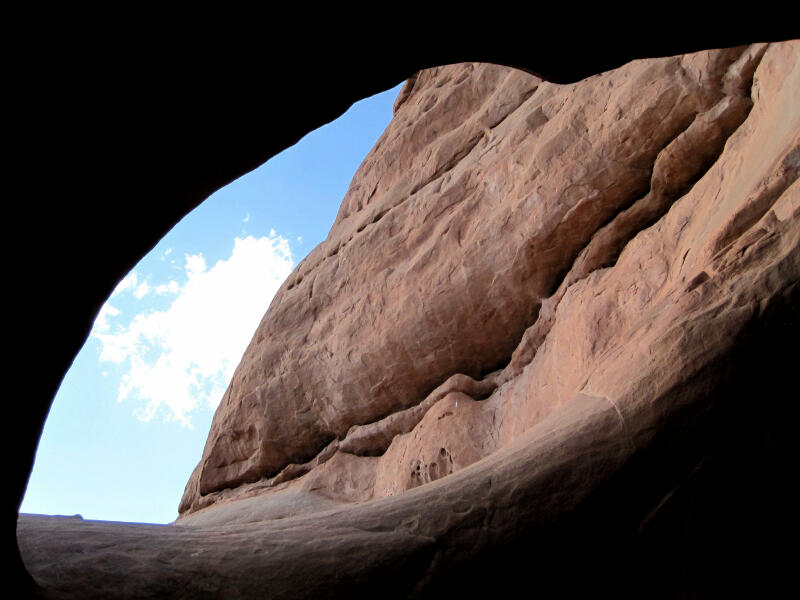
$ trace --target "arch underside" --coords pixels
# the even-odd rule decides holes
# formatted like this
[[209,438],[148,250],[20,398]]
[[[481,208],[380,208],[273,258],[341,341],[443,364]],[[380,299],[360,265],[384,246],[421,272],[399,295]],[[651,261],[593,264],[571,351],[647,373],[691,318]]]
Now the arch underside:
[[[228,589],[255,596],[270,594],[309,598],[328,592],[365,594],[432,595],[457,590],[469,595],[519,585],[534,564],[540,565],[539,589],[626,589],[664,580],[665,596],[722,585],[726,560],[759,574],[780,572],[781,561],[771,553],[733,556],[738,548],[763,547],[780,529],[782,486],[790,456],[783,399],[792,361],[781,349],[797,335],[796,246],[767,247],[760,238],[749,241],[789,275],[787,285],[773,290],[769,270],[754,267],[740,285],[769,291],[730,316],[736,340],[707,361],[714,378],[700,372],[664,394],[702,398],[665,415],[645,409],[628,415],[603,395],[582,393],[486,460],[393,498],[282,520],[246,525],[159,528],[20,517],[20,546],[52,553],[65,557],[62,575],[87,582],[97,575],[92,552],[102,553],[112,574],[94,588],[99,597],[156,597],[179,590],[194,598]],[[393,85],[425,67],[471,59],[513,65],[563,83],[623,64],[635,56],[664,55],[762,40],[751,35],[709,43],[701,36],[676,42],[670,35],[626,48],[578,47],[562,55],[528,44],[484,50],[422,48],[385,59],[380,70],[368,69],[359,55],[333,51],[320,61],[311,82],[295,58],[281,63],[256,85],[230,80],[231,68],[208,69],[197,63],[177,81],[168,67],[140,74],[125,68],[99,86],[92,64],[68,77],[57,66],[45,89],[71,84],[81,92],[53,107],[41,126],[53,143],[47,155],[59,157],[38,196],[49,198],[42,219],[43,254],[57,252],[65,264],[92,265],[76,273],[56,272],[45,282],[16,265],[12,274],[26,291],[18,314],[35,324],[17,335],[20,356],[41,356],[44,339],[48,350],[26,381],[26,402],[11,407],[19,438],[6,501],[6,543],[17,539],[17,512],[49,403],[101,305],[119,278],[180,218],[219,187],[260,164],[314,128],[342,113],[352,102]],[[620,562],[639,572],[620,588],[609,576]],[[54,312],[48,303],[51,289],[72,289]],[[11,221],[22,220],[32,208],[22,203],[12,208]],[[795,232],[779,217],[777,230],[785,241]],[[706,553],[718,553],[705,573],[697,569]],[[678,559],[672,551],[677,543],[694,559]],[[754,397],[773,408],[752,412]],[[710,285],[701,276],[687,293]],[[588,575],[582,580],[573,577],[575,567]],[[489,482],[489,489],[476,489],[475,481]],[[83,558],[74,554],[75,543],[84,550]],[[107,555],[110,539],[117,546]]]

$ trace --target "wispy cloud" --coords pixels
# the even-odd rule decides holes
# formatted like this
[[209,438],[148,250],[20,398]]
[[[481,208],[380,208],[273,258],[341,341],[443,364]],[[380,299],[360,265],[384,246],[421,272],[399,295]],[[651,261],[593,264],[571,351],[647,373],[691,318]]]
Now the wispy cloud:
[[155,287],[155,293],[159,295],[172,294],[177,294],[180,290],[180,286],[177,281],[172,280],[167,284],[161,284]]
[[151,290],[151,289],[147,281],[143,281],[134,289],[133,294],[137,299],[140,299],[147,295]]
[[176,281],[151,286],[133,273],[120,283],[112,296],[128,292],[140,298],[148,293],[176,295],[167,310],[142,312],[111,330],[109,319],[119,317],[121,311],[108,303],[101,309],[91,335],[101,342],[100,360],[119,364],[124,370],[119,387],[118,400],[135,400],[140,404],[134,413],[141,419],[147,421],[159,416],[191,427],[191,413],[203,404],[215,408],[270,301],[293,267],[288,241],[271,230],[268,237],[235,238],[232,255],[209,268],[202,254],[185,255],[183,286]]
[[110,330],[110,325],[108,321],[109,317],[117,317],[121,311],[107,301],[101,308],[95,320],[93,327],[92,334],[106,332]]
[[113,291],[111,295],[112,298],[118,295],[136,287],[138,280],[138,276],[135,271],[130,273],[119,282]]

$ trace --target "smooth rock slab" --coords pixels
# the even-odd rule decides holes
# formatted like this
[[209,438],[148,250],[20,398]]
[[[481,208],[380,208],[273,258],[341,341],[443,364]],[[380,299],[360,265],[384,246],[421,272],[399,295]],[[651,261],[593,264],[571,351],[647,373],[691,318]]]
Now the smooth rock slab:
[[[350,485],[354,493],[328,492],[339,500],[356,501],[398,493],[452,473],[507,445],[578,392],[606,397],[623,411],[621,397],[643,393],[661,411],[663,392],[726,353],[755,307],[797,280],[796,221],[799,131],[797,41],[639,61],[571,85],[553,85],[524,73],[493,65],[465,64],[425,70],[409,81],[397,100],[394,119],[356,173],[328,239],[304,259],[277,294],[254,337],[215,416],[203,456],[187,485],[180,509],[182,516],[220,501],[267,491],[307,472],[320,469],[331,481],[354,480],[352,468],[375,486]],[[685,337],[682,348],[662,355],[663,340],[675,335]],[[756,284],[759,272],[781,263],[770,284]],[[365,458],[327,464],[330,457],[343,452]],[[742,256],[761,235],[770,246]],[[458,405],[448,391],[466,394]]]

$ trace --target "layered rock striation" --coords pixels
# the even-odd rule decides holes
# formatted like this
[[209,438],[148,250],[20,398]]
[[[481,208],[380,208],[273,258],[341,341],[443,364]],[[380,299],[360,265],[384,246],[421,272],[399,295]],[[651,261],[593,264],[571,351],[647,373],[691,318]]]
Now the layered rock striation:
[[[459,64],[422,71],[408,81],[396,101],[394,118],[356,173],[328,238],[297,267],[273,300],[241,362],[215,416],[203,455],[187,486],[179,511],[184,517],[219,501],[302,488],[331,501],[356,502],[394,495],[458,471],[498,451],[578,397],[597,398],[613,407],[625,423],[644,411],[657,422],[713,387],[718,364],[736,343],[737,332],[797,285],[800,146],[800,44],[788,41],[639,61],[570,85],[556,85],[517,70],[489,64]],[[627,440],[634,449],[648,445],[644,432]]]

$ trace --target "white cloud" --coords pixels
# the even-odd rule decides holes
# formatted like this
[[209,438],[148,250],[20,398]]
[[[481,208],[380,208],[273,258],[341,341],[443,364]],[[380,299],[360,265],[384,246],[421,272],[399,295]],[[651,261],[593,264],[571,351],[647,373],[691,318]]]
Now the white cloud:
[[136,288],[132,294],[138,299],[140,299],[147,295],[151,290],[151,289],[146,281],[142,281]]
[[136,412],[139,419],[150,420],[159,415],[191,427],[191,412],[204,404],[215,409],[243,353],[272,298],[293,267],[288,241],[272,231],[268,237],[235,238],[232,256],[208,268],[203,254],[185,255],[186,284],[181,286],[175,281],[149,288],[157,293],[172,293],[177,295],[168,309],[137,314],[128,324],[111,333],[107,321],[108,316],[116,316],[120,312],[106,303],[97,319],[92,335],[102,343],[101,360],[120,364],[125,370],[119,387],[118,400],[138,400],[140,405]]
[[159,295],[172,294],[176,294],[180,291],[180,287],[177,281],[172,280],[167,284],[161,284],[155,287],[155,293]]
[[297,236],[297,242],[302,243],[303,239],[302,236]]
[[[93,335],[97,332],[106,332],[110,329],[110,325],[108,321],[108,317],[114,317],[120,315],[120,310],[115,307],[108,302],[106,302],[101,308],[94,322],[91,334]],[[116,293],[116,289],[112,295],[112,296]]]
[[136,271],[132,271],[117,284],[111,295],[113,297],[128,290],[135,288],[137,286],[138,278]]
[[242,222],[245,223],[249,222],[251,216],[249,212],[247,212],[245,217],[244,217]]
[[207,268],[205,260],[202,254],[192,255],[185,254],[186,265],[185,266],[187,274],[190,280],[198,274],[204,272]]

